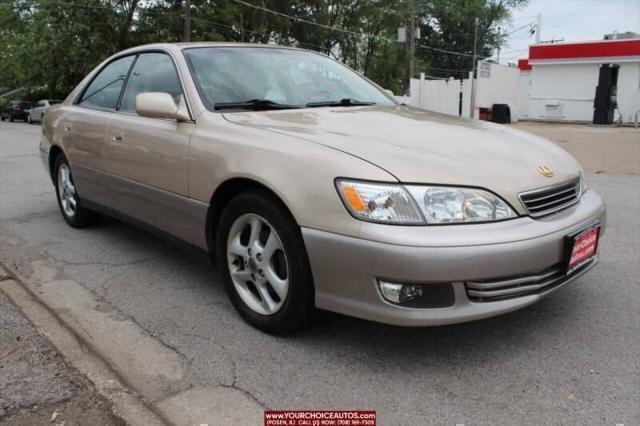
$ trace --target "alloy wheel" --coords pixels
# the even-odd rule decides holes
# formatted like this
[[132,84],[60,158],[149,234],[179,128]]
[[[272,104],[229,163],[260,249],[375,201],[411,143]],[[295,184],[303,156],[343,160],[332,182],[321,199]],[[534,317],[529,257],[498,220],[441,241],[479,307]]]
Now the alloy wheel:
[[262,315],[274,315],[283,305],[289,291],[289,269],[282,241],[271,224],[261,216],[250,213],[246,213],[237,218],[232,225],[228,234],[226,255],[230,276],[236,291],[249,308]]
[[68,165],[63,163],[59,167],[57,179],[57,190],[64,214],[70,218],[76,214],[78,203],[76,191],[72,178],[70,169]]

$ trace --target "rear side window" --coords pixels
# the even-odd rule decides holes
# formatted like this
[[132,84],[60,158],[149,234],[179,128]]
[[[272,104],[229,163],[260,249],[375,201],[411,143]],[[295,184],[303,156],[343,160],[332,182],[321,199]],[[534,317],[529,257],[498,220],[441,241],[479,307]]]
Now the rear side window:
[[155,53],[144,53],[139,56],[134,66],[130,75],[124,92],[120,109],[121,111],[135,112],[135,99],[138,94],[148,92],[164,92],[169,93],[173,98],[177,105],[183,93],[180,81],[176,69],[172,60],[167,54]]
[[109,109],[115,109],[117,105],[121,90],[125,82],[128,71],[134,59],[134,56],[128,56],[123,58],[116,60],[107,65],[93,80],[86,89],[83,94],[80,104]]

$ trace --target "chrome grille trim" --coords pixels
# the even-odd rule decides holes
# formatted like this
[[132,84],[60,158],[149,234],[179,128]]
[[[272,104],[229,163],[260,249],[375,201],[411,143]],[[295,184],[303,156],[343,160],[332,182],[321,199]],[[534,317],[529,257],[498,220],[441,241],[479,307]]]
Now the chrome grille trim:
[[564,268],[559,264],[539,273],[497,280],[467,281],[465,285],[469,299],[475,302],[485,302],[509,298],[522,296],[534,293],[561,283],[565,277],[564,272]]
[[518,194],[520,200],[528,212],[531,217],[539,217],[553,213],[569,207],[578,202],[580,198],[580,189],[581,191],[580,179],[575,179],[571,181],[539,189],[525,192]]

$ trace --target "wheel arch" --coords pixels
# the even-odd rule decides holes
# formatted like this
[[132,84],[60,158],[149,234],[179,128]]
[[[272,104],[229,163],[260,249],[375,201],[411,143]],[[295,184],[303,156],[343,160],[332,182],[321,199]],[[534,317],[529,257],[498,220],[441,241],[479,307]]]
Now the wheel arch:
[[57,145],[52,145],[49,150],[48,159],[48,161],[49,173],[52,180],[55,179],[54,173],[54,169],[56,158],[60,155],[65,155],[64,151]]
[[259,181],[250,178],[242,177],[235,177],[222,182],[216,189],[211,198],[206,218],[206,238],[208,249],[212,258],[215,258],[215,240],[218,226],[221,215],[228,202],[234,197],[239,194],[250,191],[255,191],[267,193],[279,202],[287,211],[296,224],[299,224],[290,208],[280,195],[275,191]]

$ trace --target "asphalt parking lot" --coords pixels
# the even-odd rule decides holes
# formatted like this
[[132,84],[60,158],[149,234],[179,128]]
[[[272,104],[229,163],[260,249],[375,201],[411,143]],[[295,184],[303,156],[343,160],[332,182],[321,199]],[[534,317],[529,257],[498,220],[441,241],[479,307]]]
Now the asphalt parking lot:
[[[380,424],[549,424],[640,424],[640,175],[632,167],[640,167],[640,157],[623,159],[632,169],[616,170],[616,160],[587,168],[588,185],[600,193],[608,204],[608,227],[600,248],[600,264],[590,273],[529,308],[497,318],[453,326],[430,328],[397,328],[332,314],[323,314],[311,329],[291,337],[273,337],[256,331],[241,320],[228,301],[214,267],[193,258],[160,239],[116,220],[106,220],[98,227],[79,231],[66,226],[58,211],[51,182],[42,167],[37,149],[40,126],[0,122],[0,262],[33,283],[33,291],[42,295],[62,317],[69,314],[80,327],[97,327],[91,338],[126,381],[128,373],[140,392],[161,409],[180,405],[181,398],[202,402],[207,410],[217,402],[206,398],[218,391],[233,391],[263,409],[376,409]],[[631,129],[605,129],[611,133],[622,130],[633,154],[640,144],[640,131]],[[615,145],[608,145],[586,155],[616,156]],[[64,293],[64,288],[78,288],[90,296],[91,304],[77,294]],[[101,331],[96,324],[110,324],[114,326]],[[173,376],[161,368],[166,362]]]

